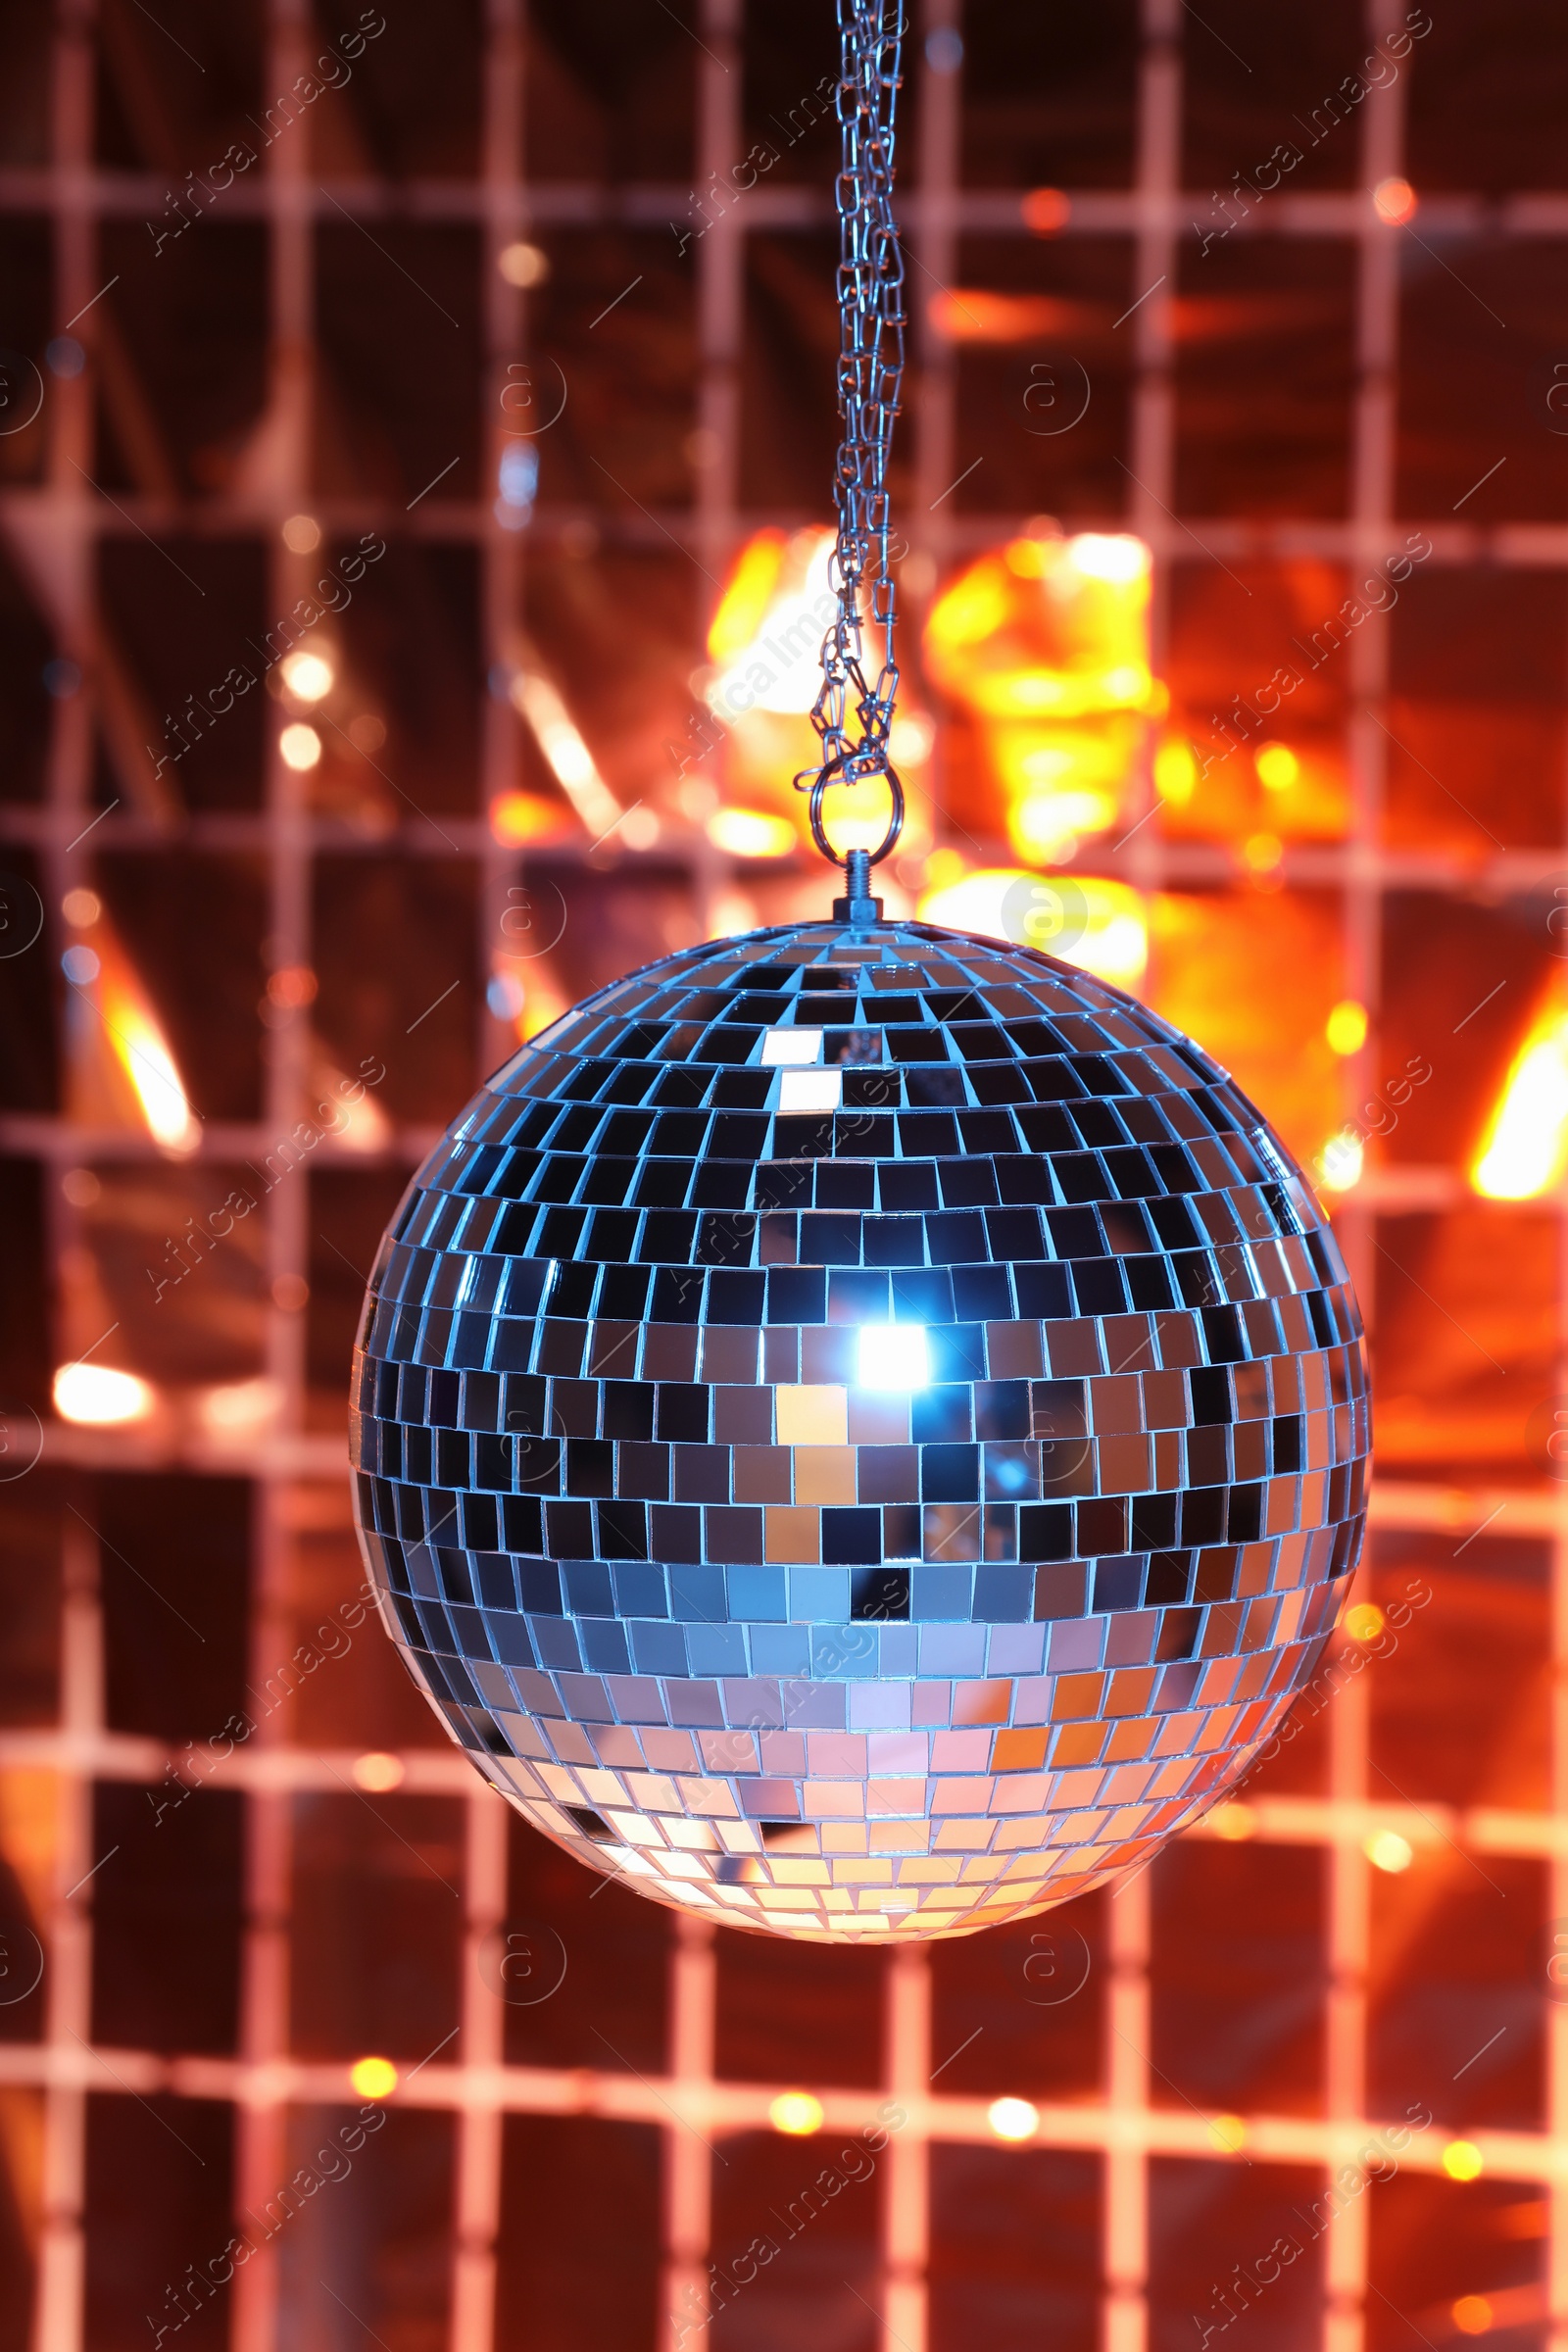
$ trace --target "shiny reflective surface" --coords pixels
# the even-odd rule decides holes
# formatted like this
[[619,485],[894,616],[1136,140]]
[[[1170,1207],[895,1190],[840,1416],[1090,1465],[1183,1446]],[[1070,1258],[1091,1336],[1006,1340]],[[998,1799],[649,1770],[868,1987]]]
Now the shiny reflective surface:
[[1066,1898],[1135,1864],[1217,1798],[1271,1735],[1335,1621],[1359,1550],[1368,1426],[1358,1314],[1337,1248],[1305,1185],[1256,1112],[1199,1049],[1133,1000],[1039,955],[903,923],[860,932],[823,922],[707,944],[605,989],[506,1064],[422,1168],[376,1261],[356,1368],[354,1442],[361,1533],[389,1626],[418,1683],[484,1773],[547,1835],[660,1899],[800,1937],[839,1939],[960,1933]]

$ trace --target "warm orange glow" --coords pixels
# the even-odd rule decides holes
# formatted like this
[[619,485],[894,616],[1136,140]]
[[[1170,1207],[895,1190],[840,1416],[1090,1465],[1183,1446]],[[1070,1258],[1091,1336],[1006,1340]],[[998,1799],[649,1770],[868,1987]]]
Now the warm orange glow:
[[1350,1608],[1344,1621],[1345,1630],[1351,1639],[1359,1642],[1366,1642],[1376,1640],[1382,1633],[1386,1624],[1385,1614],[1376,1604],[1362,1603]]
[[1454,2327],[1461,2334],[1478,2335],[1490,2331],[1494,2324],[1494,2311],[1492,2303],[1484,2295],[1472,2294],[1458,2298],[1452,2305],[1450,2315]]
[[923,895],[917,906],[919,919],[984,937],[1013,939],[1124,987],[1134,987],[1142,977],[1148,960],[1148,925],[1142,899],[1127,885],[1095,877],[1043,877],[1017,869],[982,869]]
[[796,828],[785,818],[753,809],[726,808],[716,810],[709,819],[705,831],[714,846],[729,856],[745,858],[788,857],[800,840]]
[[1238,2154],[1247,2140],[1247,2128],[1243,2118],[1230,2114],[1221,2114],[1211,2119],[1206,2130],[1211,2146],[1221,2153]]
[[1365,1006],[1354,1000],[1342,1000],[1332,1007],[1325,1025],[1325,1037],[1331,1049],[1337,1055],[1348,1056],[1359,1052],[1365,1042],[1368,1031],[1368,1014]]
[[[1162,710],[1165,698],[1149,667],[1150,553],[1131,535],[1088,533],[1068,538],[1030,533],[985,554],[953,580],[934,604],[926,629],[926,655],[936,682],[975,715],[1013,849],[1023,860],[1045,865],[1069,853],[1068,843],[1113,826],[1124,812],[1143,753],[1147,718]],[[1181,790],[1182,748],[1166,755],[1162,789]]]
[[1028,342],[1037,337],[1080,334],[1101,324],[1094,304],[1044,294],[1012,294],[967,287],[938,290],[930,296],[928,316],[936,331],[955,342],[1008,345]]
[[1472,1189],[1485,1198],[1509,1200],[1537,1198],[1556,1188],[1568,1166],[1568,1013],[1555,1006],[1540,1015],[1515,1057],[1471,1170]]
[[400,1787],[405,1777],[405,1768],[399,1756],[385,1751],[369,1751],[358,1757],[352,1768],[352,1778],[359,1788],[369,1793],[385,1792]]
[[561,836],[569,829],[569,819],[561,806],[539,795],[521,791],[512,791],[500,795],[490,804],[489,822],[494,838],[504,846],[516,847]]

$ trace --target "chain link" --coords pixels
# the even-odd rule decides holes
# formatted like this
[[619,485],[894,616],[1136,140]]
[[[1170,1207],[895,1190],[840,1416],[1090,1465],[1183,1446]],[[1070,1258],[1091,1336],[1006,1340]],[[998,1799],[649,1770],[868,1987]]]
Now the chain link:
[[[829,578],[839,607],[821,648],[823,682],[810,717],[821,741],[822,764],[796,777],[797,788],[812,792],[812,830],[823,854],[841,863],[820,827],[821,795],[828,782],[886,777],[894,797],[894,819],[877,858],[890,851],[902,825],[903,795],[888,753],[900,674],[895,656],[896,590],[890,569],[887,468],[905,364],[904,260],[892,209],[896,117],[905,25],[902,0],[838,0],[842,62],[837,100],[843,161],[835,191],[841,236],[837,286],[841,333],[838,383],[842,432],[834,482],[838,528]],[[871,662],[881,661],[873,683],[866,677],[868,631]]]

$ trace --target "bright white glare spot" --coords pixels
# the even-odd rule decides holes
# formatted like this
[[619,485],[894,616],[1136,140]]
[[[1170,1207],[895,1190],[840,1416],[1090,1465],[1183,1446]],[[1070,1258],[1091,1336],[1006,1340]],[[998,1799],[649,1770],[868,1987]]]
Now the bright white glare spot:
[[1150,569],[1152,558],[1149,548],[1135,536],[1087,533],[1074,536],[1068,545],[1068,560],[1077,570],[1086,576],[1115,583],[1126,583],[1139,577]]
[[816,1069],[784,1069],[780,1081],[779,1108],[783,1111],[833,1111],[841,1107],[843,1072],[839,1067]]
[[1029,2101],[1014,2097],[1002,2097],[993,2102],[988,2110],[988,2121],[994,2133],[1003,2140],[1017,2142],[1031,2138],[1039,2129],[1040,2117],[1037,2108]]
[[813,1028],[789,1028],[779,1027],[765,1033],[762,1041],[761,1063],[762,1067],[779,1067],[816,1063],[821,1048],[823,1031]]
[[330,662],[318,654],[301,650],[288,655],[280,665],[282,680],[289,694],[299,702],[309,704],[319,702],[331,691],[336,675]]
[[321,740],[315,728],[302,722],[297,722],[284,727],[279,738],[279,751],[286,765],[297,772],[313,769],[321,759]]
[[142,1420],[152,1408],[153,1393],[148,1384],[137,1376],[113,1369],[77,1362],[61,1367],[55,1374],[53,1389],[54,1408],[63,1419],[79,1424],[105,1426]]
[[860,1331],[858,1379],[861,1387],[895,1389],[918,1389],[929,1381],[929,1357],[926,1329],[912,1324],[865,1325]]

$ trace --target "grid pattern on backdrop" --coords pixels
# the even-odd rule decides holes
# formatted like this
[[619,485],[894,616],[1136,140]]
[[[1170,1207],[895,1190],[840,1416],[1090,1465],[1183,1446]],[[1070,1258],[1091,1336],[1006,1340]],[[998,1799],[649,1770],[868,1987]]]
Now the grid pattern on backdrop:
[[[1351,1673],[1231,1817],[1038,1942],[1026,1928],[929,1954],[777,1954],[642,1906],[544,1854],[427,1725],[356,1609],[330,1334],[291,1304],[290,1277],[326,1298],[444,1116],[507,1042],[467,978],[444,1001],[440,977],[389,1016],[404,1060],[393,1139],[349,1185],[334,1157],[266,1201],[260,1360],[283,1397],[275,1434],[243,1458],[51,1428],[44,1463],[12,1491],[12,1726],[0,1738],[8,1909],[43,1933],[42,1983],[1,2010],[0,2104],[11,2183],[3,2341],[50,2352],[176,2337],[194,2346],[685,2343],[930,2345],[1056,2337],[1120,2352],[1224,2332],[1337,2351],[1454,2337],[1456,2298],[1479,2294],[1507,2345],[1568,2342],[1568,2023],[1544,1992],[1546,1924],[1566,1916],[1568,1569],[1556,1494],[1519,1433],[1552,1386],[1566,1300],[1554,1214],[1469,1204],[1452,1136],[1414,1115],[1337,1218],[1386,1374],[1452,1409],[1445,1454],[1375,1490],[1373,1589],[1405,1613],[1389,1654]],[[186,889],[230,890],[275,967],[348,984],[423,896],[449,971],[479,964],[519,870],[473,810],[516,779],[513,723],[484,682],[531,620],[527,574],[601,552],[666,665],[747,528],[820,507],[799,422],[749,362],[828,248],[823,154],[719,208],[762,117],[813,86],[817,52],[733,0],[573,37],[567,13],[488,0],[378,81],[362,45],[355,101],[327,86],[187,237],[223,254],[193,303],[156,238],[210,122],[290,85],[352,20],[280,0],[224,27],[103,4],[17,12],[1,183],[17,307],[93,355],[50,378],[43,469],[3,493],[19,662],[62,651],[99,681],[17,732],[45,788],[4,806],[6,852],[54,906],[163,840],[164,807],[119,792],[112,738],[135,706],[115,663],[145,603],[206,662],[203,609],[163,606],[160,565],[223,581],[235,614],[285,612],[318,574],[276,526],[317,513],[333,545],[383,532],[467,697],[434,709],[430,804],[392,837],[324,814],[269,741],[260,800],[192,794],[177,832]],[[1457,11],[1315,132],[1298,178],[1256,206],[1216,196],[1406,18],[1384,2],[1313,14],[1269,59],[1248,14],[1159,0],[1082,16],[1009,69],[1026,12],[926,0],[900,206],[918,281],[1124,287],[1091,450],[1070,492],[988,503],[985,372],[938,304],[919,307],[904,509],[933,577],[1044,504],[1143,534],[1157,557],[1156,672],[1189,680],[1200,722],[1255,682],[1235,661],[1192,652],[1220,593],[1263,598],[1281,565],[1375,565],[1419,526],[1433,546],[1426,637],[1372,612],[1342,649],[1332,712],[1351,785],[1344,836],[1288,850],[1275,953],[1297,906],[1328,905],[1341,988],[1374,1014],[1342,1107],[1376,1086],[1385,1041],[1471,1040],[1487,989],[1527,979],[1486,911],[1551,877],[1561,849],[1563,497],[1544,403],[1568,198],[1551,180],[1561,35],[1543,13]],[[492,265],[522,232],[669,299],[635,380],[590,358],[614,312],[580,321],[589,432],[572,497],[540,501],[526,563],[487,490],[504,427],[462,425],[448,481],[441,400],[503,379],[530,303]],[[158,1171],[151,1146],[63,1119],[26,1057],[4,1141],[21,1325],[83,1242],[67,1169]],[[273,1001],[251,1094],[210,1048],[209,1153],[261,1161],[295,1125],[310,1074],[307,1006]],[[1456,722],[1424,737],[1389,715],[1450,696],[1520,705],[1514,783],[1459,827],[1446,803],[1486,769]],[[1116,854],[1127,880],[1215,905],[1236,879],[1234,849],[1154,815]],[[205,478],[193,431],[229,428],[211,356],[247,303],[261,318],[262,435]],[[1483,1319],[1500,1399],[1446,1336],[1487,1295],[1445,1286],[1463,1259],[1547,1305],[1528,1333]],[[370,249],[409,278],[405,371],[366,325]],[[702,926],[724,873],[698,857],[637,885]],[[396,2097],[357,2127],[347,2063],[374,2050],[400,2065]],[[557,1990],[498,1973],[497,1933],[568,1964]],[[1429,196],[1407,234],[1377,217],[1369,191],[1405,171]],[[770,2102],[798,2082],[822,2100],[823,2136],[771,2132]],[[1061,235],[1035,243],[1019,196],[1047,176],[1069,191]],[[1039,2106],[1031,2144],[1000,2146],[988,2109],[1004,2092]],[[213,75],[187,122],[163,93],[209,38]],[[1183,343],[1211,300],[1235,331],[1219,368]],[[1335,2170],[1376,2141],[1387,2179],[1324,2202]],[[248,2253],[221,2294],[190,2280],[242,2229]],[[1363,1841],[1384,1830],[1416,1849],[1404,1878],[1380,1877]],[[374,1795],[354,1779],[366,1749],[398,1751],[400,1786]],[[1437,926],[1459,975],[1451,1011],[1419,948]],[[1412,1324],[1407,1265],[1418,1243],[1442,1298]],[[1018,117],[1054,90],[1035,167]],[[1442,2161],[1460,2134],[1485,2168],[1466,2185]],[[440,961],[410,932],[411,987]],[[123,462],[105,478],[100,401]],[[780,2256],[743,2276],[760,2233]]]

